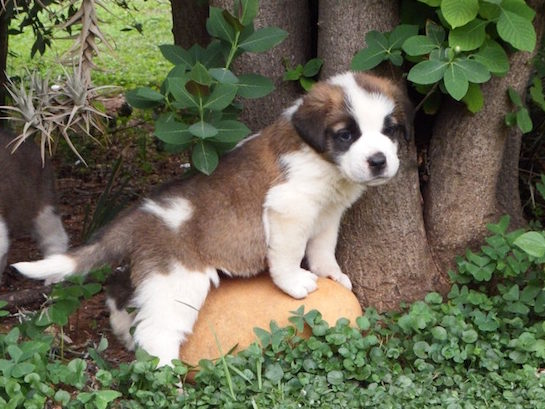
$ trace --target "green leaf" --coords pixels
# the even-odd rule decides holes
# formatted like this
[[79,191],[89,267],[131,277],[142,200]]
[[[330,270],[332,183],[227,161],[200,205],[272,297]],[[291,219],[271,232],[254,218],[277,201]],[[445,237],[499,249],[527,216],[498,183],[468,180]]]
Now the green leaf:
[[370,326],[370,322],[368,317],[364,316],[361,316],[356,318],[356,323],[359,329],[363,330],[361,331],[365,331],[369,330]]
[[531,85],[530,91],[530,95],[533,102],[540,107],[541,110],[545,111],[545,97],[543,91],[543,87],[541,79],[536,75],[533,80],[532,87]]
[[417,341],[413,346],[413,351],[415,355],[419,358],[420,358],[424,359],[428,357],[428,351],[430,350],[430,346],[427,342],[423,341]]
[[281,381],[284,375],[284,372],[280,364],[276,363],[273,363],[268,365],[264,373],[264,376],[270,381],[274,384],[276,384],[280,381]]
[[193,147],[192,154],[192,161],[195,168],[206,175],[210,175],[214,171],[218,164],[219,160],[218,154],[212,145],[204,141],[200,141]]
[[389,42],[387,37],[382,33],[374,30],[368,32],[365,36],[365,42],[368,47],[374,47],[379,48],[385,50],[385,51],[389,49]]
[[441,80],[448,66],[448,62],[436,60],[427,60],[419,63],[412,67],[408,75],[408,80],[418,84],[432,84]]
[[533,9],[526,4],[524,0],[503,0],[497,3],[500,4],[502,9],[507,10],[516,14],[531,22],[535,18],[536,13]]
[[427,20],[425,30],[426,36],[434,42],[438,47],[442,45],[445,39],[445,29],[440,25],[431,20]]
[[508,72],[509,68],[509,61],[505,51],[501,45],[494,41],[491,40],[486,42],[479,50],[477,53],[473,54],[473,59],[486,66],[491,73],[502,76]]
[[250,99],[259,98],[267,95],[274,90],[274,85],[272,81],[268,78],[257,74],[247,74],[239,76],[239,81],[236,85],[238,90],[237,91],[237,95],[241,96],[241,97]]
[[227,143],[233,143],[238,142],[248,135],[250,133],[250,129],[246,125],[241,122],[234,120],[224,120],[216,123],[214,125],[218,132],[218,134],[213,138],[215,141]]
[[20,378],[34,371],[36,367],[35,365],[28,362],[24,362],[14,365],[11,374],[14,378]]
[[479,48],[484,43],[486,36],[485,28],[488,22],[481,20],[477,18],[477,19],[471,21],[465,25],[454,29],[449,32],[449,46],[454,49],[462,51],[470,51]]
[[435,41],[427,36],[422,35],[418,35],[409,38],[404,42],[402,48],[405,53],[410,56],[415,56],[424,55],[439,47],[438,46]]
[[224,109],[231,104],[237,93],[237,88],[235,85],[227,84],[219,84],[214,87],[214,89],[203,105],[203,109],[204,108],[216,111],[220,111]]
[[448,334],[444,327],[438,326],[436,326],[431,329],[431,333],[433,337],[434,338],[440,341],[444,341],[447,340],[448,336]]
[[140,87],[126,92],[125,96],[128,103],[135,108],[144,109],[156,107],[160,105],[164,102],[164,95],[159,92],[152,89],[148,87]]
[[462,332],[462,340],[466,343],[474,343],[476,342],[478,338],[478,334],[475,330],[471,329]]
[[257,15],[259,8],[259,0],[240,0],[240,4],[242,8],[242,12],[239,18],[240,22],[245,26],[249,25],[254,19]]
[[218,130],[212,125],[203,121],[200,121],[188,127],[188,131],[193,135],[199,138],[203,139],[210,138],[218,134]]
[[476,61],[465,58],[463,59],[455,59],[452,63],[464,72],[464,74],[468,81],[475,83],[483,83],[489,80],[491,76],[486,66]]
[[504,294],[503,294],[502,298],[506,300],[507,301],[518,301],[519,299],[520,294],[519,290],[519,286],[515,284]]
[[396,26],[393,31],[389,34],[388,39],[388,47],[390,50],[401,49],[402,45],[409,37],[416,36],[418,33],[418,26],[405,24],[401,24]]
[[301,77],[299,80],[300,84],[303,88],[304,90],[308,92],[316,82],[312,79],[304,77]]
[[497,30],[500,37],[505,41],[511,44],[516,49],[524,51],[531,51],[535,48],[536,40],[536,33],[531,21],[512,12],[503,9],[497,24]]
[[178,108],[198,108],[199,104],[195,97],[188,91],[185,85],[188,81],[187,78],[180,78],[172,77],[166,79],[166,88],[167,92],[171,94],[174,99],[176,100]]
[[223,15],[223,9],[215,7],[209,7],[209,18],[207,19],[206,26],[208,32],[211,36],[219,38],[228,42],[232,44],[235,42],[235,31],[233,27],[226,21]]
[[527,133],[533,130],[533,123],[527,108],[523,107],[516,112],[516,121],[517,125],[522,132],[523,133]]
[[342,371],[336,370],[334,370],[327,373],[327,380],[329,384],[334,385],[341,385],[344,381],[344,375]]
[[194,65],[195,61],[191,54],[188,51],[177,45],[169,44],[163,44],[158,46],[164,58],[170,62],[175,65],[189,66],[190,67]]
[[266,27],[258,30],[253,33],[239,44],[239,47],[244,50],[250,52],[263,52],[268,50],[279,44],[287,37],[288,33],[280,28],[272,27]]
[[312,77],[316,76],[319,72],[323,64],[323,60],[319,58],[313,58],[306,63],[303,68],[302,74],[306,77]]
[[179,145],[189,144],[194,139],[188,129],[188,125],[175,120],[171,114],[167,114],[159,117],[155,123],[154,135],[159,139],[168,144]]
[[371,69],[375,67],[388,58],[388,53],[386,50],[375,45],[371,45],[356,53],[352,60],[351,65],[351,70],[362,71],[366,71]]
[[206,68],[198,61],[193,67],[189,74],[189,78],[199,84],[207,86],[211,84],[212,79]]
[[450,64],[445,72],[443,79],[445,87],[447,91],[454,99],[458,101],[462,99],[466,94],[468,89],[469,83],[465,75],[463,70],[459,68],[456,64]]
[[484,98],[481,89],[479,85],[474,83],[470,83],[468,89],[468,90],[462,100],[466,105],[467,108],[470,112],[475,113],[481,110],[484,105]]
[[537,257],[541,257],[545,256],[545,239],[542,234],[535,231],[529,231],[519,236],[513,243],[513,244],[519,248],[527,254],[531,256]]
[[523,107],[522,100],[518,92],[511,87],[509,87],[508,90],[508,95],[511,101],[515,106],[519,108]]
[[441,11],[443,16],[452,28],[463,26],[475,18],[479,10],[479,5],[478,0],[443,0],[441,3]]
[[234,74],[234,73],[227,69],[223,68],[212,68],[208,70],[208,72],[212,77],[221,83],[230,84],[234,84],[238,83],[238,79]]

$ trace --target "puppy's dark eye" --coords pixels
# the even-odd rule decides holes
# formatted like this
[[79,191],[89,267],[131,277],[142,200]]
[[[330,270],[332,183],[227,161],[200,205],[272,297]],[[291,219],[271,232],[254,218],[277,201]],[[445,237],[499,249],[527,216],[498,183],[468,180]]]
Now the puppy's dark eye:
[[344,142],[348,142],[352,140],[353,136],[351,131],[350,130],[345,128],[338,131],[334,134],[336,139],[338,139]]
[[396,136],[397,133],[401,131],[402,126],[398,124],[394,124],[384,127],[382,133],[387,136],[389,137],[393,137]]

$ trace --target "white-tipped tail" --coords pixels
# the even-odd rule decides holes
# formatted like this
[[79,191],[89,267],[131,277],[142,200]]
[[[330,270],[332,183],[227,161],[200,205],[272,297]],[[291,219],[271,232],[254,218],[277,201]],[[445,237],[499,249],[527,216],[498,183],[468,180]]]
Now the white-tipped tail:
[[66,255],[60,254],[55,254],[42,260],[31,262],[21,262],[13,264],[12,267],[19,271],[22,274],[33,279],[41,279],[46,280],[46,284],[55,283],[61,281],[66,277],[76,272],[76,263],[74,259]]

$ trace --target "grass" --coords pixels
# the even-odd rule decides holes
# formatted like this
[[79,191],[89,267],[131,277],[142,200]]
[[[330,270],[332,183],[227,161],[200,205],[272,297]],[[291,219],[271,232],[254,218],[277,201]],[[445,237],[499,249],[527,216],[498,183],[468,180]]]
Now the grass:
[[[111,2],[106,2],[108,9],[98,8],[97,12],[102,23],[100,27],[114,50],[109,50],[104,44],[100,44],[101,53],[95,60],[97,68],[93,73],[94,85],[116,85],[128,89],[139,86],[158,85],[166,75],[171,65],[162,57],[158,45],[173,42],[170,2],[166,0],[131,0],[129,3],[131,10],[122,9]],[[8,59],[7,72],[9,76],[21,75],[25,68],[36,68],[45,73],[49,71],[53,77],[62,72],[59,62],[73,43],[67,37],[67,33],[58,29],[55,33],[56,37],[43,56],[38,54],[34,58],[30,57],[34,36],[31,29],[27,28],[23,34],[9,36],[9,47],[12,54]],[[142,25],[142,35],[135,29],[129,29],[138,23]],[[15,19],[11,25],[16,28],[19,23]]]

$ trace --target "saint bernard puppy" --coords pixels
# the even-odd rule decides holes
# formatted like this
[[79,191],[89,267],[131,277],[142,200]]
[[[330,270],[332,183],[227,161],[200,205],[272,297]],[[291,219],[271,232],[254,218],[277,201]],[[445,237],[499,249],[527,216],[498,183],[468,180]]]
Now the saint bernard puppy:
[[[410,105],[403,91],[392,82],[368,74],[348,72],[318,83],[269,127],[242,142],[222,158],[218,167],[211,176],[200,175],[166,184],[156,193],[122,214],[101,232],[90,244],[35,262],[19,262],[13,266],[28,277],[56,282],[76,273],[82,274],[97,266],[128,261],[131,273],[112,287],[107,300],[114,332],[131,348],[135,343],[160,359],[160,365],[170,364],[178,355],[180,345],[191,332],[210,287],[219,283],[218,270],[232,276],[250,277],[267,269],[278,288],[295,298],[303,298],[316,289],[317,276],[330,278],[351,289],[350,278],[342,272],[334,256],[340,221],[344,211],[355,202],[368,186],[380,185],[394,177],[400,164],[397,155],[398,137],[407,137],[411,128]],[[302,259],[306,256],[308,269],[301,268]],[[135,309],[130,314],[125,310],[127,306]],[[128,332],[134,326],[134,334]]]

